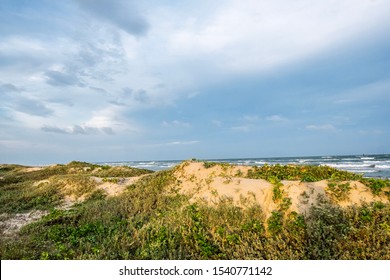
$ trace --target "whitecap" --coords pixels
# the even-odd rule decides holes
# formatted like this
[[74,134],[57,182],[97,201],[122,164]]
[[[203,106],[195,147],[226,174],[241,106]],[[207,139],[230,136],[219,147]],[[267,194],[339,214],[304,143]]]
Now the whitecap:
[[390,165],[384,165],[378,164],[374,166],[377,168],[382,169],[390,169]]
[[325,165],[336,168],[340,168],[349,169],[358,168],[370,167],[370,165],[366,164],[359,164],[347,163],[333,164],[330,163],[326,164],[321,164],[322,166]]

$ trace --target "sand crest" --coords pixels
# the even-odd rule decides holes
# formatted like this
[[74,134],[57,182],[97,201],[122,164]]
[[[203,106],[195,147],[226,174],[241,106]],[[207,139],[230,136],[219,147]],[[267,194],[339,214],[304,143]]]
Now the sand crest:
[[385,196],[374,196],[368,187],[357,181],[349,181],[350,188],[346,200],[337,200],[333,197],[328,185],[328,181],[324,180],[317,182],[281,181],[282,198],[278,201],[273,198],[275,186],[266,180],[245,178],[248,172],[253,167],[247,166],[241,166],[217,165],[206,168],[204,162],[191,162],[187,161],[178,166],[175,171],[176,183],[176,187],[180,193],[190,196],[190,202],[203,202],[209,205],[215,205],[222,201],[230,201],[235,205],[241,207],[249,207],[255,204],[259,205],[262,209],[266,217],[269,217],[274,210],[280,210],[282,201],[290,201],[287,212],[294,211],[301,214],[306,214],[311,206],[319,205],[325,201],[345,207],[352,205],[360,205],[365,202],[368,203],[376,201],[389,202]]
[[109,196],[117,196],[124,192],[126,189],[126,187],[135,183],[141,178],[146,175],[142,175],[142,176],[131,177],[127,177],[116,179],[110,182],[110,180],[106,181],[105,182],[103,178],[96,177],[92,177],[92,179],[98,184],[96,189],[100,189],[104,191]]

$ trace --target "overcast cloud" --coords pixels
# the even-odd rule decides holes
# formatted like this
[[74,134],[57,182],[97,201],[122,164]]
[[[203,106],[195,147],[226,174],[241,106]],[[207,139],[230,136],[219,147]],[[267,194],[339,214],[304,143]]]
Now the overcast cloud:
[[98,161],[249,157],[390,153],[388,139],[390,134],[390,37],[388,30],[390,23],[390,3],[385,0],[358,0],[290,1],[284,0],[266,1],[243,0],[205,1],[133,1],[117,0],[25,1],[3,0],[0,6],[0,161],[30,164],[60,163],[72,160]]

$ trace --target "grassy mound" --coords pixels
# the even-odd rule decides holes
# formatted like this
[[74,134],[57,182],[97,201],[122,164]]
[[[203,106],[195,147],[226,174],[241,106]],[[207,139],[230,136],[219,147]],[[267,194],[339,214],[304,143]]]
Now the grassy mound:
[[[3,166],[0,171],[1,203],[1,213],[16,213],[28,210],[44,209],[49,212],[39,220],[25,226],[14,234],[0,237],[0,259],[385,259],[390,260],[390,204],[380,202],[364,203],[358,206],[342,207],[323,198],[304,215],[293,211],[287,211],[288,205],[275,211],[268,217],[264,213],[261,206],[239,207],[228,200],[222,200],[214,207],[200,201],[194,202],[180,191],[182,182],[176,177],[182,166],[169,170],[152,173],[140,170],[121,170],[120,176],[150,174],[127,186],[124,192],[114,197],[109,197],[103,192],[87,186],[88,180],[81,184],[88,187],[86,199],[69,209],[58,209],[63,194],[54,185],[36,182],[55,178],[63,180],[65,175],[74,180],[86,180],[87,176],[116,177],[114,169],[81,163],[72,163],[65,166],[57,166],[27,173],[21,166]],[[282,180],[311,180],[326,179],[336,182],[347,180],[366,180],[356,175],[327,168],[268,166],[263,168],[252,168],[245,174],[236,174],[247,178],[260,177],[271,181],[276,185]],[[390,185],[388,180],[370,179],[372,191],[385,196]],[[35,201],[39,197],[45,197],[46,202]],[[205,168],[213,168],[215,164],[206,164]]]
[[0,213],[17,213],[23,211],[36,209],[41,210],[49,210],[59,205],[64,199],[66,195],[73,194],[79,197],[83,195],[90,194],[95,190],[95,183],[90,179],[91,175],[104,178],[109,177],[133,177],[152,173],[152,171],[127,167],[117,167],[103,166],[82,162],[73,161],[66,165],[56,165],[43,168],[33,168],[17,165],[0,165]]

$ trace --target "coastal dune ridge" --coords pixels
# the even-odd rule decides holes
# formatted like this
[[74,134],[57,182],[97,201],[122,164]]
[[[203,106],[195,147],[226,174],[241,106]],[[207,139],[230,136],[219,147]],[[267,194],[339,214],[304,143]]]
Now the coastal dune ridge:
[[[206,161],[194,159],[183,161],[163,170],[156,171],[131,167],[126,165],[103,165],[75,161],[65,164],[36,167],[8,164],[0,164],[0,232],[0,259],[123,259],[330,259],[346,258],[367,259],[390,259],[390,179],[373,178],[323,165],[278,164],[245,165],[244,161],[236,165],[226,161]],[[280,239],[286,248],[280,251]]]
[[[265,179],[258,179],[248,178],[248,173],[254,168],[251,166],[237,166],[225,164],[194,162],[187,161],[183,163],[176,168],[175,177],[177,180],[177,186],[183,194],[188,195],[193,202],[200,201],[207,203],[209,205],[217,205],[222,201],[229,201],[235,205],[241,207],[248,207],[259,204],[266,218],[270,217],[272,212],[278,210],[280,206],[278,202],[283,200],[290,204],[288,212],[296,212],[300,214],[304,214],[309,212],[309,208],[321,204],[321,199],[330,201],[344,207],[366,203],[371,203],[377,201],[387,203],[390,199],[385,195],[375,195],[369,187],[357,180],[349,180],[337,182],[340,184],[345,184],[348,189],[343,197],[336,198],[331,187],[331,180],[324,180],[309,182],[304,182],[300,180],[280,180],[271,177],[269,181]],[[280,197],[276,197],[275,193],[275,188],[280,189]],[[212,165],[212,167],[204,167]]]

